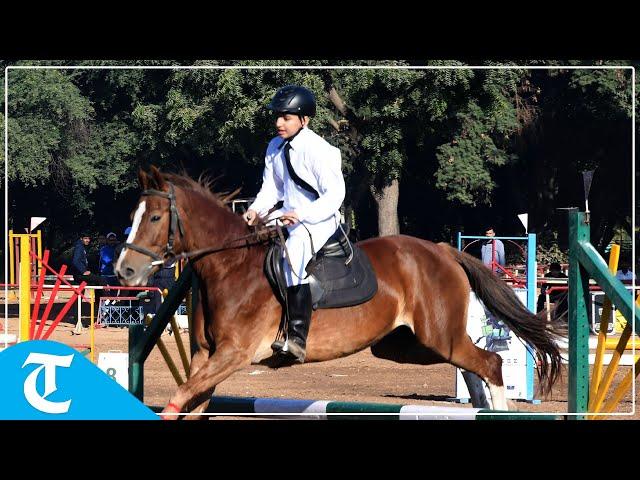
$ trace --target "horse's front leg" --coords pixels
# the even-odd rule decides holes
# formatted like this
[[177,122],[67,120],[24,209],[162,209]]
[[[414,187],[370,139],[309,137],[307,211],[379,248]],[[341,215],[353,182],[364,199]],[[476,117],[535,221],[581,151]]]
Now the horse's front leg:
[[[192,359],[190,367],[190,376],[194,376],[206,363],[209,358],[210,352],[208,348],[200,347],[195,353]],[[200,420],[204,417],[200,415],[193,415],[193,413],[203,413],[206,409],[210,401],[207,399],[191,411],[192,415],[185,416],[184,420]],[[215,387],[211,387],[209,392],[207,392],[207,398],[213,394]]]
[[[206,296],[206,292],[201,290],[197,305],[193,315],[193,341],[197,342],[198,348],[192,358],[190,368],[190,377],[196,375],[199,370],[205,365],[211,354],[211,350],[215,351],[215,345],[210,344],[205,335],[205,324],[204,311],[202,302],[202,298]],[[204,413],[209,403],[208,399],[203,402],[191,410],[192,415],[183,417],[187,420],[200,420],[204,418],[202,415],[193,415],[195,413]],[[210,397],[213,394],[215,387],[211,387],[206,397]]]
[[232,341],[226,342],[222,341],[216,348],[215,352],[189,380],[179,387],[161,414],[163,419],[172,420],[178,419],[178,412],[189,411],[191,407],[196,406],[208,401],[215,386],[224,380],[233,373],[251,364],[251,355],[245,350],[241,349]]

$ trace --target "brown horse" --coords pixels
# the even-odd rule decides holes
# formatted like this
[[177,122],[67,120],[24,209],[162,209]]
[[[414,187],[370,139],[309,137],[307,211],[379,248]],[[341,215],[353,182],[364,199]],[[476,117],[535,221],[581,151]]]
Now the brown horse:
[[[404,234],[370,239],[358,243],[370,260],[378,278],[378,291],[370,301],[354,307],[318,310],[313,312],[307,346],[307,362],[325,361],[349,355],[369,347],[376,356],[404,363],[426,364],[447,362],[478,375],[488,383],[494,408],[507,410],[500,355],[475,347],[466,331],[467,310],[471,288],[492,313],[503,320],[519,337],[531,345],[537,357],[540,393],[548,392],[560,373],[561,356],[554,340],[555,334],[541,317],[535,316],[524,307],[511,288],[499,279],[477,259],[444,243],[436,244]],[[198,349],[192,358],[191,377],[175,392],[163,413],[204,411],[216,385],[238,370],[257,363],[267,364],[272,352],[270,346],[278,331],[282,309],[262,270],[267,246],[253,244],[203,256],[192,263],[200,282],[201,302],[195,313],[193,327]],[[233,213],[222,200],[205,186],[185,176],[161,173],[153,166],[150,174],[140,170],[139,178],[143,193],[134,212],[132,231],[117,262],[116,271],[122,283],[128,285],[145,285],[148,277],[171,249],[176,253],[232,244],[235,239],[246,237],[251,231],[239,215]]]

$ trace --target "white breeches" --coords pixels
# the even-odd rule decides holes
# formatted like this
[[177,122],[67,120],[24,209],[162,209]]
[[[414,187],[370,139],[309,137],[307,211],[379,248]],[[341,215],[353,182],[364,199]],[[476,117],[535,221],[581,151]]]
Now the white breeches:
[[[292,286],[309,283],[305,269],[312,257],[312,252],[309,231],[313,240],[313,247],[316,252],[322,248],[330,236],[335,232],[339,225],[335,216],[316,224],[307,224],[303,225],[299,223],[291,227],[288,227],[289,237],[286,242],[287,248],[290,258],[284,260],[284,270],[287,286]],[[304,227],[308,227],[309,233]],[[283,258],[285,253],[283,250]]]

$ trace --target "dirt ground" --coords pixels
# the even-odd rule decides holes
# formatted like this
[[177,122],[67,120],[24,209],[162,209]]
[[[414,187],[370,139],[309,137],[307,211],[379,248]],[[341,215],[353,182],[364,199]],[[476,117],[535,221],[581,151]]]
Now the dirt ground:
[[[375,358],[368,349],[351,356],[326,362],[305,364],[275,370],[261,365],[252,365],[235,373],[217,387],[216,394],[251,397],[262,397],[409,404],[470,407],[470,404],[459,404],[455,402],[455,367],[448,364],[425,366],[399,364]],[[164,406],[169,400],[176,388],[176,384],[156,346],[145,364],[145,404]],[[552,394],[537,404],[521,401],[511,401],[510,408],[520,411],[545,412],[562,414],[568,412],[567,393],[567,370],[565,365],[562,380],[555,385]],[[128,328],[107,327],[95,330],[96,346],[95,359],[96,363],[99,353],[111,350],[128,351]],[[89,344],[89,330],[85,329],[81,335],[73,335],[74,324],[61,322],[51,339],[70,345]],[[631,390],[619,404],[616,411],[626,415],[609,418],[622,420],[629,419],[640,420],[640,411],[632,415],[633,405]],[[162,337],[176,362],[180,364],[178,352],[174,337],[165,333]],[[613,382],[614,387],[631,368],[623,366],[619,369]],[[18,319],[10,319],[10,331],[15,331]],[[183,334],[182,338],[188,349],[188,334]],[[640,389],[636,388],[636,402],[640,401]]]

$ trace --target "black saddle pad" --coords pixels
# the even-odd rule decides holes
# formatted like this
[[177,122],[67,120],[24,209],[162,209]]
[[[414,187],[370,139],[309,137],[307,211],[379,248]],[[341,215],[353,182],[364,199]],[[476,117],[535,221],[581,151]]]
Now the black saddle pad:
[[377,291],[378,286],[375,273],[365,252],[356,246],[352,246],[353,250],[353,256],[349,264],[344,264],[348,257],[320,256],[314,264],[309,264],[307,268],[314,309],[323,308],[338,308],[361,304],[371,299]]
[[[375,273],[365,252],[358,247],[344,242],[340,245],[342,252],[337,252],[335,242],[329,242],[318,253],[315,263],[313,259],[307,267],[313,307],[315,309],[348,307],[364,303],[374,297],[378,287]],[[283,268],[283,248],[277,240],[269,249],[265,258],[264,267],[265,273],[278,299],[283,303],[286,293],[286,284]],[[350,261],[346,263],[351,253],[353,247],[353,256]]]

